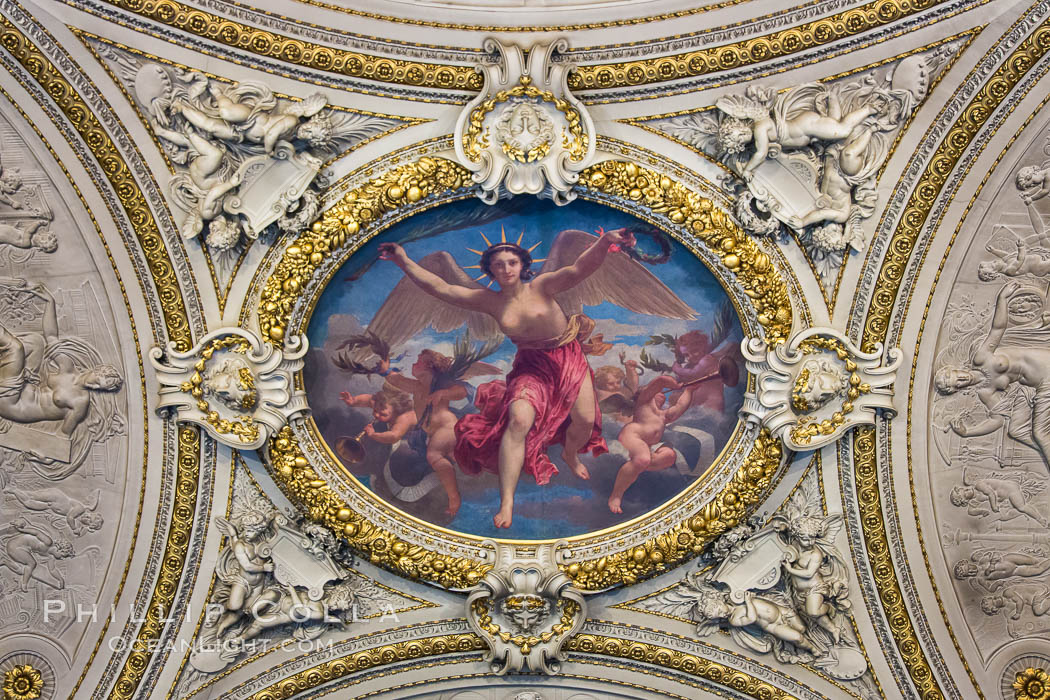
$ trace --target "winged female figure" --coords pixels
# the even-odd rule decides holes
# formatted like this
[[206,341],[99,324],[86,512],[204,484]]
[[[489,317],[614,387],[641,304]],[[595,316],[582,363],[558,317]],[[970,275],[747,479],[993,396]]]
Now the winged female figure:
[[523,469],[543,485],[558,471],[546,453],[551,444],[563,444],[563,459],[580,479],[590,477],[578,455],[588,452],[598,455],[608,451],[601,435],[601,417],[593,387],[593,374],[585,356],[585,346],[595,323],[582,314],[582,307],[608,301],[634,312],[678,319],[696,319],[696,313],[658,279],[619,248],[634,245],[634,236],[623,229],[593,234],[570,229],[558,235],[539,274],[532,272],[530,252],[516,243],[500,242],[482,252],[480,267],[499,287],[498,292],[478,284],[445,252],[432,253],[415,263],[399,244],[381,244],[380,259],[393,261],[406,273],[369,324],[369,329],[394,347],[429,326],[442,333],[467,325],[472,337],[484,339],[503,332],[517,347],[517,353],[506,383],[490,383],[479,389],[475,402],[480,412],[461,417],[455,426],[455,458],[464,473],[491,471],[499,474],[501,504],[493,522],[497,528],[510,527],[516,486]]

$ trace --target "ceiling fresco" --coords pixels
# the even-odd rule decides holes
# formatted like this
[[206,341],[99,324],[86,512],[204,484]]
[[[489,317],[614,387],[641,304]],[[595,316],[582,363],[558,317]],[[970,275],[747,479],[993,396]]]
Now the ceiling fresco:
[[3,700],[70,698],[564,700],[658,698],[1050,700],[1050,354],[1050,3],[1000,0],[819,0],[810,3],[569,0],[268,0],[0,0],[0,666]]

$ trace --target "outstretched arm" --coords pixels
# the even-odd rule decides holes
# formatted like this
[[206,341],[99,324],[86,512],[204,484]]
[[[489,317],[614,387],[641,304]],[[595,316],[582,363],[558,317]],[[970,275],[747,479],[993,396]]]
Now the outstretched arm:
[[[1005,423],[1005,419],[998,415],[992,415],[987,418],[968,426],[964,424],[961,418],[950,421],[949,426],[955,433],[963,437],[971,437],[987,435],[992,433],[1002,428]],[[990,402],[994,399],[994,395],[988,398]],[[979,398],[982,398],[979,391]]]
[[624,386],[631,395],[637,394],[639,390],[639,375],[637,369],[639,365],[637,361],[633,360],[628,360],[623,363],[625,371],[625,375]]
[[470,310],[488,312],[487,300],[493,293],[485,289],[476,289],[450,284],[437,275],[424,268],[409,258],[401,246],[394,243],[384,243],[379,246],[380,259],[392,261],[400,267],[408,278],[430,295],[448,303]]
[[666,389],[677,389],[680,385],[674,378],[667,375],[662,375],[657,377],[644,386],[641,390],[636,401],[636,406],[641,406],[650,401],[659,393]]
[[635,244],[634,236],[624,228],[611,231],[599,231],[600,235],[577,259],[574,263],[537,277],[534,283],[546,295],[554,295],[574,287],[598,270],[613,245],[625,246]]
[[373,395],[365,393],[356,396],[352,395],[348,392],[345,391],[340,393],[340,397],[348,406],[355,407],[372,407],[373,403]]

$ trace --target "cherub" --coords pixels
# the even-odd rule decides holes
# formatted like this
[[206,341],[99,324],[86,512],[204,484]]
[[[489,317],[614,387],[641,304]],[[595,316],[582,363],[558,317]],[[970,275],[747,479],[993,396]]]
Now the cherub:
[[70,530],[77,537],[88,531],[98,531],[103,523],[103,517],[95,511],[99,503],[100,491],[96,488],[88,502],[81,502],[54,488],[26,491],[10,486],[7,490],[27,509],[40,512],[48,511],[64,518]]
[[833,618],[851,607],[848,598],[848,567],[834,546],[834,540],[843,525],[841,514],[823,515],[819,499],[812,488],[800,488],[792,494],[782,513],[775,514],[770,520],[770,525],[789,546],[789,552],[785,553],[782,568],[787,577],[788,588],[797,609],[814,623],[829,633],[836,645],[842,636],[840,626]]
[[1050,180],[1048,176],[1050,172],[1050,160],[1039,166],[1026,166],[1019,169],[1015,177],[1015,183],[1023,202],[1028,205],[1050,193]]
[[1029,253],[1022,238],[1015,240],[1016,250],[1008,251],[995,248],[990,244],[986,246],[987,250],[997,255],[996,259],[983,261],[978,264],[977,277],[983,281],[992,281],[1003,275],[1013,277],[1028,274],[1040,277],[1050,275],[1050,257],[1043,254]]
[[972,553],[970,559],[959,560],[953,568],[953,575],[960,580],[973,580],[987,588],[984,582],[997,581],[1013,577],[1038,577],[1050,571],[1050,557],[1021,551],[978,550]]
[[[808,146],[816,139],[834,142],[845,141],[839,160],[844,173],[853,176],[863,165],[863,152],[867,141],[855,131],[865,120],[877,114],[878,106],[873,101],[844,115],[840,101],[836,94],[822,85],[814,83],[797,87],[776,98],[772,90],[749,87],[744,96],[737,95],[720,98],[716,103],[718,108],[728,115],[723,121],[718,134],[719,142],[723,151],[730,154],[742,152],[749,142],[754,142],[755,152],[741,170],[741,177],[750,181],[755,170],[768,156],[773,148],[800,148]],[[824,110],[816,109],[823,102]]]
[[377,432],[373,424],[368,424],[364,429],[364,435],[375,442],[392,445],[403,439],[408,432],[417,425],[418,419],[414,409],[412,396],[390,385],[373,394],[352,395],[348,392],[340,392],[340,398],[350,407],[366,407],[372,409],[373,422],[388,423],[388,430]]
[[[71,558],[74,554],[73,544],[67,540],[52,536],[46,529],[31,523],[23,517],[19,517],[0,529],[0,534],[16,533],[5,541],[4,545],[8,560],[3,563],[20,577],[20,590],[24,592],[28,590],[29,580],[35,579],[56,589],[62,590],[65,586],[64,578],[56,566],[56,560]],[[39,569],[38,556],[45,557],[45,572]]]
[[796,603],[800,605],[806,614],[831,635],[836,644],[840,641],[841,629],[833,620],[834,615],[849,608],[847,578],[846,570],[840,556],[831,546],[834,535],[841,527],[841,515],[835,515],[828,518],[802,517],[791,521],[788,527],[789,539],[798,547],[798,553],[792,560],[783,562],[783,570],[790,575]]
[[[281,105],[267,86],[253,82],[243,82],[228,86],[212,81],[207,88],[215,103],[215,111],[218,116],[213,116],[181,99],[174,100],[171,106],[172,112],[182,114],[189,123],[202,131],[227,142],[236,143],[246,141],[262,145],[267,154],[273,154],[279,142],[298,137],[308,141],[316,147],[329,143],[330,129],[317,128],[319,123],[325,119],[316,115],[328,104],[324,94],[317,93],[302,101]],[[300,124],[300,117],[319,119],[317,122]]]
[[1019,620],[1026,607],[1030,608],[1035,616],[1046,615],[1050,610],[1050,587],[1042,583],[1013,583],[1000,588],[997,592],[982,598],[980,605],[983,612],[990,616],[995,615],[1002,611],[1009,605],[1011,609],[1008,613],[1008,617],[1013,620]]
[[[622,368],[614,365],[605,365],[595,369],[594,384],[596,397],[603,412],[620,416],[623,422],[629,421],[633,412],[633,405],[639,389],[639,363],[634,360],[625,360],[621,353]],[[618,406],[622,403],[623,407]]]
[[612,513],[622,513],[621,503],[625,492],[645,470],[658,471],[674,465],[676,456],[674,450],[666,445],[653,448],[663,436],[666,426],[681,417],[690,406],[695,385],[685,387],[672,405],[667,406],[667,391],[683,388],[673,377],[663,375],[652,380],[639,391],[631,421],[620,431],[618,439],[628,451],[629,460],[620,467],[607,505]]
[[705,600],[702,607],[698,606],[700,613],[710,620],[725,619],[730,626],[736,628],[744,628],[752,625],[782,641],[790,643],[815,655],[819,655],[820,651],[806,636],[806,629],[804,623],[794,611],[787,607],[758,596],[752,591],[744,591],[744,603],[732,604],[728,598],[728,592],[721,592],[719,597],[711,596]]
[[297,625],[292,635],[303,640],[315,636],[324,628],[315,628],[321,623],[339,623],[344,624],[352,619],[356,596],[352,583],[342,582],[327,587],[323,599],[315,601],[304,595],[293,585],[284,584],[284,591],[273,588],[265,602],[257,602],[253,607],[251,621],[240,634],[225,645],[235,649],[257,636],[263,631],[287,624]]
[[[678,337],[674,340],[676,360],[670,369],[681,383],[696,382],[692,397],[692,405],[707,406],[716,411],[722,411],[724,407],[724,386],[735,386],[739,376],[737,361],[738,349],[732,345],[721,350],[715,349],[724,342],[727,330],[718,329],[713,339],[701,330],[692,330]],[[720,377],[720,381],[697,381],[712,379]],[[724,317],[725,306],[718,314]]]
[[394,261],[407,277],[397,285],[368,327],[393,348],[430,324],[440,333],[467,325],[474,337],[489,338],[501,330],[519,349],[505,386],[488,385],[475,401],[481,412],[462,417],[456,425],[456,460],[465,472],[495,471],[500,475],[500,505],[493,524],[501,528],[511,526],[515,489],[523,469],[543,485],[558,471],[546,453],[551,444],[563,444],[563,459],[579,478],[590,477],[579,456],[583,453],[601,454],[607,450],[601,437],[601,421],[584,346],[595,323],[582,314],[583,304],[595,305],[608,300],[631,311],[672,318],[695,319],[696,313],[639,263],[617,248],[634,244],[633,236],[625,230],[603,232],[597,237],[578,230],[558,233],[540,275],[531,272],[532,255],[518,244],[502,241],[483,250],[479,267],[499,285],[499,292],[488,289],[470,278],[448,253],[432,253],[416,264],[398,244],[381,244],[381,258]]
[[412,394],[416,416],[427,437],[427,460],[445,488],[448,499],[448,517],[456,516],[461,503],[455,468],[457,462],[455,454],[456,437],[455,428],[458,419],[448,406],[452,402],[467,398],[467,390],[462,380],[469,377],[499,373],[499,368],[479,360],[495,351],[502,339],[491,341],[480,350],[472,351],[468,348],[469,336],[458,339],[454,358],[429,349],[420,352],[412,368],[413,379],[394,373],[387,379],[393,386]]
[[[222,143],[208,139],[188,129],[186,133],[165,127],[155,121],[153,127],[157,136],[179,147],[186,149],[190,159],[186,173],[180,173],[173,178],[170,186],[176,197],[189,211],[181,233],[188,238],[196,237],[204,230],[205,222],[218,221],[223,222],[219,228],[233,227],[237,230],[223,237],[225,242],[231,241],[229,248],[240,238],[240,224],[223,216],[223,207],[227,194],[238,187],[243,179],[240,169],[230,173],[223,163],[228,152]],[[209,229],[209,238],[218,241]]]
[[58,240],[54,233],[48,229],[39,230],[50,222],[45,219],[38,219],[27,223],[21,227],[0,222],[0,244],[6,244],[17,248],[39,250],[45,253],[54,253],[58,247]]
[[11,169],[0,166],[0,202],[5,203],[13,209],[23,209],[23,204],[14,197],[22,185],[22,181],[20,173],[17,168]]
[[655,600],[663,612],[688,617],[697,623],[697,635],[706,636],[719,630],[723,622],[728,625],[731,636],[741,646],[764,653],[773,651],[778,659],[796,657],[785,644],[814,656],[821,656],[822,650],[809,634],[804,621],[795,611],[783,593],[771,590],[760,593],[748,590],[743,593],[743,602],[738,603],[730,599],[729,592],[722,583],[710,580],[707,574],[696,572],[688,577],[678,586],[656,596]]
[[215,518],[216,525],[229,539],[229,546],[221,552],[216,570],[223,588],[215,597],[222,605],[221,614],[216,618],[213,612],[205,623],[209,627],[214,626],[216,637],[221,638],[222,634],[246,614],[254,612],[261,606],[273,603],[276,599],[267,590],[266,583],[275,566],[264,546],[265,535],[270,527],[270,518],[258,511],[250,510],[237,519],[236,524],[221,518]]
[[949,498],[952,504],[958,507],[966,506],[968,514],[981,517],[996,513],[1001,521],[1009,520],[1022,515],[1026,515],[1044,527],[1048,527],[1048,522],[1036,508],[1027,501],[1045,489],[1045,483],[1028,478],[1022,483],[1008,477],[995,475],[991,477],[971,480],[969,471],[963,469],[963,484],[955,486],[950,491]]

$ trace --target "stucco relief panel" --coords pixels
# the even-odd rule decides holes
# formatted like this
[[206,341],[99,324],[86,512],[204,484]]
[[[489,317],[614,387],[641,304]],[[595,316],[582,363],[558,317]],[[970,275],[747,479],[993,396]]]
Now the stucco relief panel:
[[[128,527],[133,524],[124,514],[127,506],[133,519],[141,475],[129,462],[129,434],[143,436],[138,369],[134,367],[135,342],[125,320],[129,316],[113,273],[94,262],[103,251],[90,219],[42,143],[6,112],[0,114],[0,360],[0,483],[3,489],[0,524],[0,635],[21,650],[42,641],[71,659],[95,638],[86,631],[94,621],[89,611],[98,606],[96,620],[105,618],[112,592],[102,590],[119,582]],[[46,662],[63,671],[58,652]],[[76,618],[76,605],[89,612]]]
[[1046,348],[1050,332],[1050,315],[1046,310],[1050,265],[1050,200],[1046,200],[1049,145],[1047,126],[1034,122],[1029,136],[1000,167],[1007,174],[987,205],[974,211],[974,224],[942,317],[934,327],[938,332],[933,359],[925,450],[929,482],[940,486],[930,491],[934,516],[927,541],[937,543],[944,554],[939,563],[956,596],[970,637],[975,640],[982,665],[993,666],[993,657],[1014,641],[1044,642],[1050,633],[1050,440],[1050,357]]

